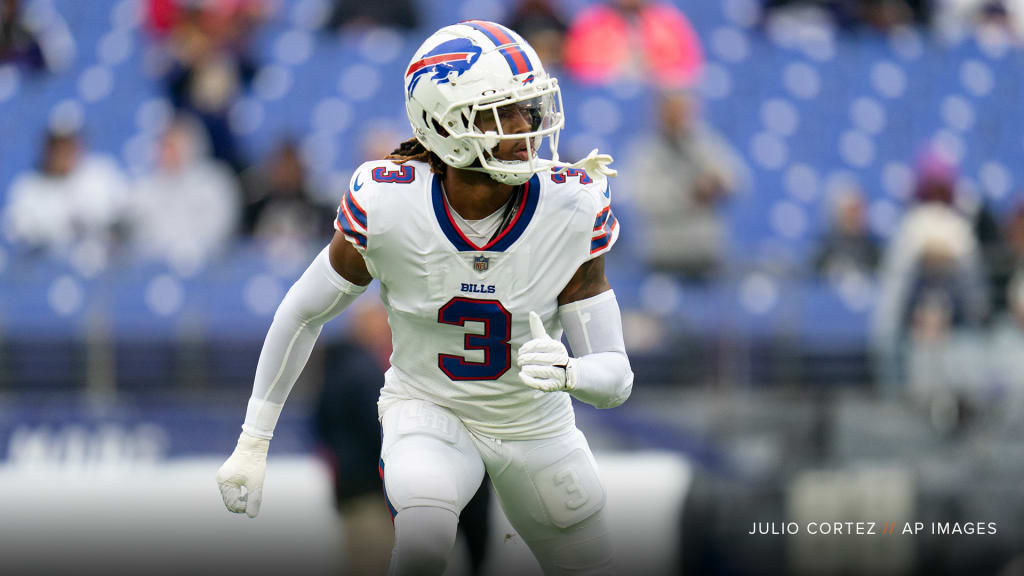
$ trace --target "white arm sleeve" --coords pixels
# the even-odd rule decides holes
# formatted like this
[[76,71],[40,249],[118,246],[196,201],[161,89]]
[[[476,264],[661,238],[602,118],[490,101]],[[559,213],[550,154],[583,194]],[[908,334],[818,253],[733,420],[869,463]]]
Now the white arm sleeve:
[[243,429],[246,433],[259,438],[271,438],[286,399],[307,361],[323,325],[350,305],[367,288],[352,283],[340,276],[330,264],[329,247],[325,247],[290,289],[277,309],[259,358],[252,395],[248,403]]
[[629,396],[632,390],[633,376],[625,349],[622,331],[620,311],[613,291],[609,290],[596,296],[564,305],[559,308],[559,317],[574,356],[576,371],[575,389],[570,392],[575,397],[598,408],[611,408],[622,404]]

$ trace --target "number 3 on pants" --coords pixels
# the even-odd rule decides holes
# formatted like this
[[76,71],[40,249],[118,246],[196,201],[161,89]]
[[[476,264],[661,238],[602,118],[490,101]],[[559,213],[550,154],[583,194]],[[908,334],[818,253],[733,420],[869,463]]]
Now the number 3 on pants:
[[[583,449],[575,448],[563,457],[555,461],[533,474],[533,483],[550,520],[558,528],[568,528],[588,518],[604,506],[605,494],[595,468],[588,454]],[[526,467],[531,467],[529,462]]]
[[564,490],[567,496],[564,504],[571,510],[575,510],[586,504],[589,499],[588,493],[580,482],[579,475],[571,468],[565,468],[554,475],[554,485]]

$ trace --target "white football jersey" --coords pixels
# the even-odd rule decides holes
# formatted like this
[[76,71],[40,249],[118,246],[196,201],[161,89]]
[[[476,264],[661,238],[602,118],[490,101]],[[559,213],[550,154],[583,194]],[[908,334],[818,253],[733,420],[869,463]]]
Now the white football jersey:
[[393,335],[393,352],[378,406],[380,414],[396,401],[419,398],[450,409],[474,432],[499,439],[537,439],[564,433],[575,425],[569,394],[537,392],[520,381],[515,360],[519,347],[530,338],[529,311],[538,312],[551,336],[560,339],[562,330],[557,317],[557,298],[582,263],[607,252],[618,238],[617,222],[610,208],[610,189],[607,180],[576,169],[539,173],[526,183],[514,217],[486,246],[476,246],[455,225],[440,182],[426,163],[411,161],[400,165],[386,160],[365,163],[358,168],[340,205],[335,227],[362,253],[371,274],[380,282],[380,293]]

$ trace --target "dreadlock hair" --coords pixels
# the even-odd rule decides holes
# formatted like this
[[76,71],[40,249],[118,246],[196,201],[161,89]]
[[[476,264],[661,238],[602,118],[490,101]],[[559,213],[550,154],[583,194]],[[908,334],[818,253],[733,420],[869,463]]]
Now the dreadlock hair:
[[393,152],[385,157],[385,159],[393,160],[396,164],[402,164],[410,160],[427,162],[430,166],[432,173],[442,175],[445,173],[447,166],[436,154],[428,150],[414,137],[401,143]]

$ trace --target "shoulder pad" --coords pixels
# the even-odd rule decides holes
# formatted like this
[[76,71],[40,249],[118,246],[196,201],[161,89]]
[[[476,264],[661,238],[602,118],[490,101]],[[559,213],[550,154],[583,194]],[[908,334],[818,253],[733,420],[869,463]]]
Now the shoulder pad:
[[618,222],[612,210],[610,198],[611,194],[610,183],[607,178],[601,178],[601,182],[595,181],[594,185],[587,187],[588,195],[595,199],[595,219],[591,238],[590,255],[591,259],[608,252],[617,239],[619,234]]
[[588,260],[608,252],[619,236],[618,222],[613,213],[611,206],[611,191],[609,177],[600,173],[593,175],[581,168],[565,168],[552,171],[550,175],[551,182],[557,187],[564,186],[575,195],[581,217],[594,218],[587,223],[593,223],[590,235],[590,244]]
[[[371,193],[375,190],[379,190],[392,184],[399,185],[412,183],[429,173],[429,167],[424,163],[413,161],[409,161],[399,164],[390,160],[376,160],[363,163],[354,172],[351,180],[349,189],[358,196],[362,194]],[[365,188],[369,192],[362,192]]]
[[411,161],[400,164],[390,160],[376,160],[361,164],[354,172],[348,187],[340,202],[335,226],[360,252],[366,249],[373,218],[372,214],[378,203],[378,195],[384,194],[393,186],[403,186],[413,183],[429,174],[429,166],[424,163]]
[[564,168],[551,171],[549,180],[556,185],[562,185],[602,207],[610,204],[610,191],[608,179],[602,174],[592,175],[583,169],[575,168]]

